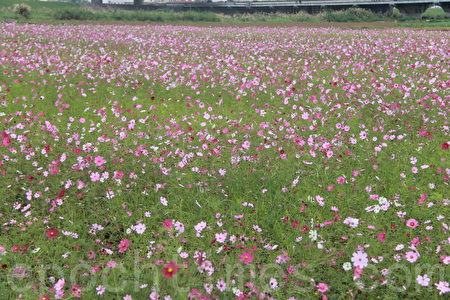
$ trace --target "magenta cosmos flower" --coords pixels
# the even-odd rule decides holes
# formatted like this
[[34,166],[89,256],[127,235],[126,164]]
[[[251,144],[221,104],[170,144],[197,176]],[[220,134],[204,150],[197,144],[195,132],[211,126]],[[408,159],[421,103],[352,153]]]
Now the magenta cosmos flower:
[[126,252],[130,245],[130,241],[127,239],[125,239],[121,241],[118,246],[119,250],[117,251],[120,253]]
[[57,237],[59,232],[57,232],[59,231],[53,228],[50,228],[46,230],[46,234],[47,238],[53,239]]
[[245,252],[239,255],[240,259],[239,260],[243,262],[245,264],[251,263],[253,261],[254,257],[254,255],[249,252]]
[[164,222],[163,220],[163,226],[167,229],[168,229],[172,228],[173,224],[172,220],[168,219],[167,218]]
[[171,261],[164,266],[163,271],[163,275],[167,278],[171,278],[177,273],[180,268],[179,267],[176,263],[177,262]]

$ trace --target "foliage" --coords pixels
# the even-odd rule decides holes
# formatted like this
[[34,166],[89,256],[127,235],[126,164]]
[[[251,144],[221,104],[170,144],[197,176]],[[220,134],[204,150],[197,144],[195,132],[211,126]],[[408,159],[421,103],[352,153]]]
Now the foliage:
[[15,14],[25,18],[29,18],[31,12],[31,8],[29,5],[23,4],[15,4],[13,7],[13,11]]
[[92,10],[85,8],[68,8],[64,9],[59,9],[54,11],[53,16],[56,20],[95,20],[99,19],[100,15],[93,10]]
[[330,10],[326,11],[325,16],[326,20],[330,22],[369,22],[377,20],[379,17],[374,13],[368,10],[363,9],[359,8],[349,8],[351,9],[344,10],[332,11]]
[[433,6],[429,8],[422,14],[422,18],[425,19],[429,19],[433,20],[440,19],[444,19],[448,17],[448,15],[441,6]]
[[393,17],[397,19],[402,17],[403,15],[397,7],[393,7],[392,12],[392,17]]

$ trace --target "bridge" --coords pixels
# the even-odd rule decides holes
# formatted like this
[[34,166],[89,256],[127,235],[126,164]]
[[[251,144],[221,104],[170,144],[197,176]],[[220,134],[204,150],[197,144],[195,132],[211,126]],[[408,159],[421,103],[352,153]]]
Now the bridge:
[[166,2],[144,3],[143,0],[133,0],[133,4],[104,4],[102,0],[91,0],[93,5],[124,9],[130,9],[153,10],[160,9],[187,10],[210,11],[220,13],[229,14],[251,12],[276,12],[295,13],[300,11],[304,11],[311,14],[315,14],[327,10],[339,10],[358,7],[379,13],[390,14],[395,6],[403,15],[412,16],[419,16],[429,7],[435,5],[439,5],[448,13],[450,13],[450,0],[353,0],[297,0],[287,1],[285,0],[275,1],[229,0],[221,2],[209,2],[212,0],[206,0],[195,2]]

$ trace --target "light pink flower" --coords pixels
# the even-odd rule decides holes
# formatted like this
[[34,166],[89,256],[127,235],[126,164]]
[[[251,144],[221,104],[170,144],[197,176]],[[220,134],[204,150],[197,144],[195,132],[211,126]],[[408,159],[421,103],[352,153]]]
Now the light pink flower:
[[406,225],[409,227],[414,229],[415,228],[419,225],[418,221],[414,219],[410,219],[406,221]]
[[97,156],[96,158],[95,156],[94,162],[98,167],[101,166],[106,163],[106,160],[101,156]]
[[98,295],[102,295],[106,290],[107,289],[103,286],[101,285],[96,288],[97,294]]
[[319,292],[324,293],[328,290],[328,285],[324,283],[318,283],[316,287]]
[[441,282],[435,283],[436,288],[440,291],[439,294],[440,295],[450,292],[449,283],[444,281],[439,281]]
[[416,253],[418,252],[411,251],[409,251],[405,253],[405,257],[410,263],[414,263],[419,257],[420,256]]
[[420,285],[425,287],[429,285],[430,281],[430,279],[426,273],[424,276],[418,275],[416,279],[417,283]]
[[338,184],[342,184],[346,183],[346,179],[343,177],[341,176],[337,178],[337,182]]
[[216,287],[220,290],[218,291],[224,292],[226,290],[227,286],[224,280],[222,279],[221,279],[217,282]]
[[354,266],[362,269],[368,265],[368,257],[366,253],[361,251],[360,251],[353,253],[351,260],[352,261]]

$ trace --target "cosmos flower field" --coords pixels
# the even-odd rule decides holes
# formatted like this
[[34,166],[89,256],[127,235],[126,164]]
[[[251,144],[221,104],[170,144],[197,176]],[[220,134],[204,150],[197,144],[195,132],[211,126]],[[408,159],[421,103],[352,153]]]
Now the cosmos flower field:
[[450,39],[449,32],[400,30],[347,30],[335,28],[229,27],[81,25],[32,25],[1,23],[0,34],[0,299],[342,299],[436,299],[448,297],[450,252],[448,181],[450,172],[448,108],[450,97],[449,67]]

